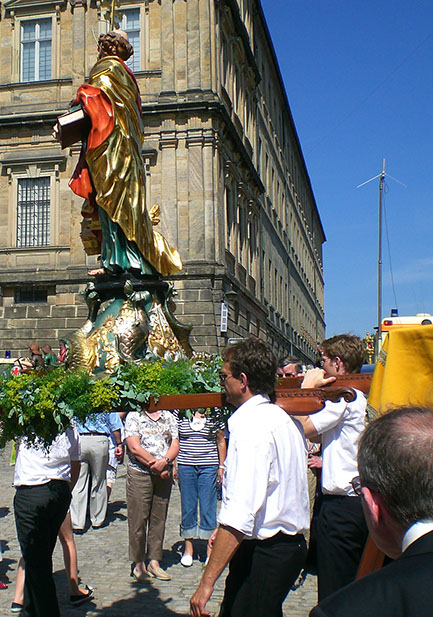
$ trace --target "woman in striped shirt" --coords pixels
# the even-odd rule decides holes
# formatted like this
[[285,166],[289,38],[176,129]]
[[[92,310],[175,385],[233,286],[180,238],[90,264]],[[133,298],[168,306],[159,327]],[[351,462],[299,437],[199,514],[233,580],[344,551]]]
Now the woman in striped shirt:
[[[187,568],[193,564],[193,539],[198,538],[208,540],[216,526],[217,484],[221,484],[226,453],[226,443],[223,424],[196,410],[189,419],[184,412],[175,411],[174,414],[178,422],[179,438],[179,453],[177,459],[177,473],[181,497],[182,522],[180,528],[180,535],[185,541],[184,552],[180,562]],[[198,504],[200,508],[200,521],[198,524]]]

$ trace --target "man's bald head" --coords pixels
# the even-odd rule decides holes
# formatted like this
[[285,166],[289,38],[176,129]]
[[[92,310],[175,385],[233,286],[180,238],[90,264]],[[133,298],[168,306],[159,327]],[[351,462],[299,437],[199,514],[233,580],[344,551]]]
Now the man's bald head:
[[405,530],[418,520],[433,519],[433,408],[405,407],[393,409],[368,425],[360,440],[358,455],[358,465],[361,485],[374,491],[380,495],[391,518]]

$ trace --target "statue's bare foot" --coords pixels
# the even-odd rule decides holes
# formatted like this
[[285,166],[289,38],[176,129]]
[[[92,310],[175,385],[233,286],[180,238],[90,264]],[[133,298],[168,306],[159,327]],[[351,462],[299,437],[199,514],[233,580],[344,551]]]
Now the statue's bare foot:
[[104,267],[99,267],[101,268],[98,268],[88,271],[88,275],[91,276],[98,276],[103,275],[108,273]]

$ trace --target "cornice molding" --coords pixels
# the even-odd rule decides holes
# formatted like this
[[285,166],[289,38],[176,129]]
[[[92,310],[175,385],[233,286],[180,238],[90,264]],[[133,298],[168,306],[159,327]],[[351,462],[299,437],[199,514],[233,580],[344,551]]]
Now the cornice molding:
[[66,165],[67,157],[59,148],[31,148],[33,149],[24,148],[17,151],[7,151],[0,154],[0,164],[2,169],[20,167],[35,164],[41,167],[48,164],[51,165]]
[[5,18],[13,18],[16,14],[20,15],[24,13],[32,14],[34,13],[49,12],[53,12],[65,9],[67,4],[66,0],[7,0],[3,3],[4,15]]

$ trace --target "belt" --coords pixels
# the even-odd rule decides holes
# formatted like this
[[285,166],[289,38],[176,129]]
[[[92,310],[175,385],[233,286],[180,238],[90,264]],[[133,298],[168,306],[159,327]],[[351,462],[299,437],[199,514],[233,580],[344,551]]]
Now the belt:
[[81,436],[104,436],[108,437],[109,435],[108,433],[94,432],[90,432],[90,431],[88,432],[80,433]]
[[339,499],[342,500],[349,499],[353,499],[357,498],[360,499],[360,496],[356,495],[338,494],[328,494],[322,493],[322,498],[325,500],[335,500]]
[[14,487],[17,489],[29,489],[38,488],[43,486],[54,485],[62,485],[59,483],[66,483],[68,486],[69,484],[68,480],[56,478],[54,479],[50,479],[46,481],[48,482],[43,483],[28,485],[19,485]]

